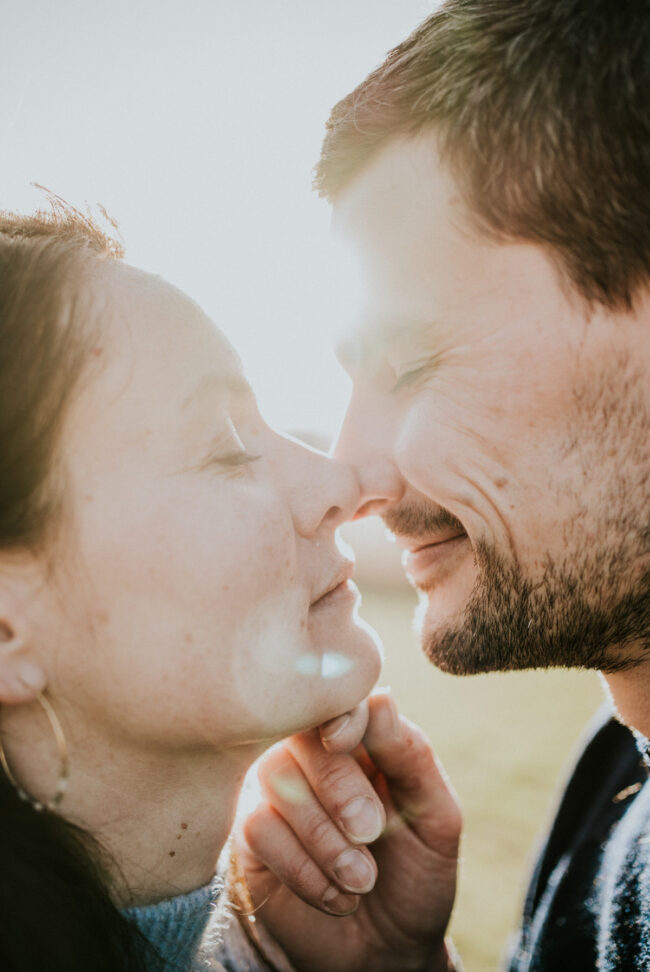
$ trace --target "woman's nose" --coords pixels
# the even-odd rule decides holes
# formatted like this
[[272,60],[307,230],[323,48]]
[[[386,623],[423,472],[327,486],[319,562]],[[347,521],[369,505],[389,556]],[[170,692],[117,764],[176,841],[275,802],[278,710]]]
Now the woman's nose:
[[293,516],[298,534],[307,537],[313,537],[320,532],[334,531],[339,525],[353,517],[359,505],[359,486],[353,469],[346,464],[292,440],[289,444],[293,452],[292,460],[287,465],[287,472],[293,471],[288,486]]

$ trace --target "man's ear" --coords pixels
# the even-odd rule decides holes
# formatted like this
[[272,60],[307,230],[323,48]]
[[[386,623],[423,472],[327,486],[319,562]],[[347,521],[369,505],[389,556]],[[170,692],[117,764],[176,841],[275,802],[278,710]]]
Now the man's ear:
[[37,656],[30,638],[26,619],[22,617],[17,604],[13,604],[10,595],[0,590],[0,704],[14,705],[34,701],[39,694],[45,688],[47,681],[46,673]]

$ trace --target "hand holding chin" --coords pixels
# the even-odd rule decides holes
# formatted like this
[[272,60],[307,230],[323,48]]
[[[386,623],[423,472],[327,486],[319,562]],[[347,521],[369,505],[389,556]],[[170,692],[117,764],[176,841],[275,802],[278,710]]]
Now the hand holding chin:
[[453,967],[444,940],[455,893],[457,857],[461,823],[459,807],[422,731],[398,714],[390,692],[380,691],[349,713],[317,729],[294,736],[272,749],[261,762],[259,772],[263,800],[244,823],[237,840],[237,853],[245,871],[257,911],[257,918],[283,947],[298,970],[314,972],[359,972],[369,970],[447,970]]

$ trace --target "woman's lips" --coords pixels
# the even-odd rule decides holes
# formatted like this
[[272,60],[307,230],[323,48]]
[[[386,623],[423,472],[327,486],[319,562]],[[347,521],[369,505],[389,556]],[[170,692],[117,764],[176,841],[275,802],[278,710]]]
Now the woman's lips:
[[359,594],[358,589],[352,580],[348,578],[343,580],[329,591],[313,602],[310,606],[310,610],[316,610],[340,604],[347,601],[353,602],[358,598]]
[[402,563],[407,573],[413,580],[417,587],[428,587],[433,585],[453,568],[455,561],[466,552],[464,548],[466,543],[469,544],[469,539],[466,533],[462,533],[421,546],[415,546],[404,552]]

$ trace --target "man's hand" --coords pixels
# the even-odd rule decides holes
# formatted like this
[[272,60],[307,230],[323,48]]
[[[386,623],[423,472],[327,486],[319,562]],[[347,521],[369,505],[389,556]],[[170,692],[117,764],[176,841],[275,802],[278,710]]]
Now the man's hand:
[[324,727],[297,735],[271,750],[261,763],[259,773],[264,800],[244,823],[237,850],[257,908],[257,917],[283,947],[298,970],[313,972],[378,972],[382,970],[436,972],[451,968],[444,941],[455,893],[457,857],[461,823],[459,807],[422,731],[398,714],[391,694],[380,691],[364,706]]

